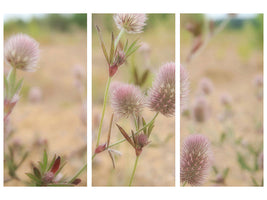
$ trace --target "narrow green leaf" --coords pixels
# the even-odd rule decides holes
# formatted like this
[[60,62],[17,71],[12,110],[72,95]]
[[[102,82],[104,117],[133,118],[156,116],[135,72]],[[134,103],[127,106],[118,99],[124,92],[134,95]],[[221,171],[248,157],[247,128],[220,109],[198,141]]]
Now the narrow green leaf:
[[109,64],[112,64],[114,59],[114,50],[115,52],[114,47],[114,42],[115,38],[114,40],[114,35],[112,31],[111,45],[110,52]]
[[124,47],[124,52],[126,52],[128,45],[128,38]]
[[148,127],[148,138],[152,132],[152,131],[154,127],[154,120]]
[[135,147],[137,144],[137,143],[134,132],[133,131],[132,129],[131,132],[133,140]]
[[142,76],[141,78],[140,85],[142,86],[145,82],[146,81],[149,74],[149,70],[148,69],[146,70],[145,71]]
[[8,92],[9,86],[6,76],[4,76],[4,94],[5,98],[8,97]]
[[19,80],[14,89],[14,93],[18,93],[20,90],[22,86],[23,82],[23,78]]
[[39,184],[43,183],[42,182],[42,181],[32,174],[28,173],[26,173],[27,176],[36,183]]
[[126,51],[125,54],[127,58],[128,52],[129,52],[133,49],[138,40],[137,38],[129,47]]
[[41,179],[41,174],[38,168],[36,167],[33,168],[34,174],[38,179]]
[[246,162],[245,158],[238,152],[237,151],[238,162],[241,168],[245,170],[251,171],[251,169]]
[[[143,128],[146,124],[145,119],[142,117]],[[147,132],[147,128],[146,128],[143,130],[144,134],[148,133]]]
[[47,170],[48,171],[50,171],[52,167],[53,166],[56,159],[56,155],[54,155],[53,159],[52,159],[50,164]]
[[47,168],[47,163],[48,159],[46,150],[44,150],[43,157],[43,172],[45,172]]
[[108,153],[111,159],[114,170],[115,168],[115,162],[113,154],[108,150]]
[[139,45],[135,47],[130,51],[128,51],[128,55],[127,53],[126,58],[127,58],[132,54],[139,48],[140,48],[141,45]]
[[96,27],[99,37],[101,44],[102,50],[106,59],[106,60],[109,65],[109,60],[105,45],[103,41],[102,35],[101,34],[100,29],[96,24]]
[[216,166],[212,166],[212,168],[216,175],[217,173],[218,175],[218,170]]
[[13,67],[10,73],[9,81],[10,85],[11,96],[15,95],[14,94],[14,91],[16,79],[16,69],[13,69]]
[[124,129],[117,124],[116,124],[119,129],[121,133],[128,142],[135,148],[135,146],[133,142]]
[[133,68],[134,72],[133,70],[135,84],[138,85],[139,85],[139,81],[138,72],[136,67]]

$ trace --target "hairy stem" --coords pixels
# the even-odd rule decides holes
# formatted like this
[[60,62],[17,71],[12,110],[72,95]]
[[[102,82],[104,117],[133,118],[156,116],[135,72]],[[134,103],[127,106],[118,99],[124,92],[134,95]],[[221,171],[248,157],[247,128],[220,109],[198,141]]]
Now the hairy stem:
[[130,180],[129,185],[130,187],[132,184],[133,180],[137,166],[139,158],[139,156],[136,156],[136,158],[134,166]]

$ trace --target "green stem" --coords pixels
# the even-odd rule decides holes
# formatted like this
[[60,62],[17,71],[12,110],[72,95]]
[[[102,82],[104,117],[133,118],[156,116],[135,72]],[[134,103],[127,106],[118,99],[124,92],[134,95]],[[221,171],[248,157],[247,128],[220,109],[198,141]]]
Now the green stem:
[[87,170],[87,164],[85,164],[83,168],[77,172],[77,174],[67,183],[71,184],[86,168]]
[[129,185],[130,187],[132,184],[133,180],[137,166],[139,158],[139,156],[136,156],[136,158],[134,166],[130,180]]
[[92,159],[93,160],[95,158],[96,154],[93,154]]
[[[160,112],[157,112],[151,121],[145,125],[145,126],[134,133],[134,135],[135,135],[140,132],[146,128],[152,123],[154,122],[159,113]],[[126,141],[126,139],[122,139],[108,146],[107,148],[110,148],[119,144],[125,141]],[[132,137],[131,135],[130,137]]]
[[103,123],[103,121],[105,113],[106,106],[108,95],[108,93],[111,81],[111,77],[108,77],[108,80],[106,86],[104,98],[103,107],[101,119],[98,131],[98,133],[96,147],[96,149],[99,145],[101,132]]
[[114,48],[115,51],[116,49],[118,44],[121,38],[125,31],[124,32],[124,28],[122,28],[120,32],[115,41]]
[[186,183],[186,181],[185,181],[182,186],[183,187],[185,187]]
[[[97,139],[96,148],[99,146],[100,138],[103,122],[104,117],[105,113],[106,106],[108,94],[109,89],[111,81],[111,77],[109,77],[107,82],[104,96],[103,108],[102,113],[100,124],[99,126]],[[124,31],[123,27],[120,32],[115,41],[114,48],[116,50],[118,43],[124,32]],[[94,156],[93,157],[94,159]]]

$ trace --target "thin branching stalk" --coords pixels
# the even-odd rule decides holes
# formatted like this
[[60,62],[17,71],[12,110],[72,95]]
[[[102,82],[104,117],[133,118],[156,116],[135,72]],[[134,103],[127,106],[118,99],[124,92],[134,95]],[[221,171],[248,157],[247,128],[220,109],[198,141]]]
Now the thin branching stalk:
[[[104,97],[103,107],[101,119],[98,131],[98,133],[96,147],[97,148],[99,146],[100,138],[103,122],[104,117],[105,113],[106,106],[109,90],[110,85],[111,81],[111,77],[109,75],[108,80],[106,86]],[[115,41],[114,48],[116,50],[118,44],[124,32],[124,29],[122,28],[118,36]]]
[[[151,121],[148,123],[143,127],[135,132],[134,135],[138,134],[139,133],[143,130],[149,126],[154,122],[157,117],[159,113],[160,112],[157,112]],[[106,149],[108,149],[112,147],[120,144],[126,141],[126,139],[122,139],[114,143],[109,145],[109,146],[106,147]],[[92,156],[92,160],[94,159],[97,154],[94,153]],[[130,138],[133,136],[129,136]]]
[[[154,122],[159,113],[160,112],[157,112],[151,121],[148,123],[143,127],[134,133],[134,135],[135,135],[140,132],[146,128]],[[108,146],[108,148],[110,148],[124,142],[125,140],[126,142],[126,139],[122,139]],[[131,137],[133,136],[128,136]]]
[[136,158],[134,166],[130,180],[129,185],[130,187],[132,184],[133,180],[137,166],[138,162],[140,156],[136,156]]
[[110,85],[111,81],[111,77],[108,77],[108,80],[106,86],[104,98],[103,107],[101,119],[98,131],[97,139],[96,148],[99,146],[101,131],[102,129],[103,121],[105,113],[106,106],[108,95]]

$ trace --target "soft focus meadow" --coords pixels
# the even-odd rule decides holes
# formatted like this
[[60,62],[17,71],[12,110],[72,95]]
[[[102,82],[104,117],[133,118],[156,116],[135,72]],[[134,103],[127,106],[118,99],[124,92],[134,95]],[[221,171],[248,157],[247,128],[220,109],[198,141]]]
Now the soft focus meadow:
[[[4,186],[21,186],[26,185],[36,178],[27,176],[26,173],[34,173],[38,178],[38,161],[44,161],[43,166],[51,160],[55,162],[51,172],[55,172],[59,170],[57,165],[61,159],[60,168],[66,160],[66,164],[53,180],[49,179],[51,177],[39,177],[43,180],[48,179],[50,180],[45,182],[57,183],[61,180],[72,178],[87,162],[86,126],[86,95],[87,37],[86,29],[87,19],[86,14],[68,14],[64,15],[54,14],[47,15],[43,14],[32,17],[27,20],[9,17],[5,22],[4,27],[4,40],[6,41],[12,35],[20,33],[26,34],[38,42],[40,51],[40,58],[37,64],[38,67],[35,72],[29,72],[16,69],[17,79],[23,78],[23,84],[19,94],[19,99],[12,112],[9,116],[8,122],[5,122],[5,139],[4,143],[5,161],[4,175],[5,181]],[[15,175],[11,176],[12,166],[11,157],[14,157],[14,162],[18,164],[24,155],[28,155],[23,163],[15,171]],[[79,186],[87,186],[87,178],[86,171],[79,175],[81,182]],[[6,77],[12,68],[6,61],[4,64],[4,72]],[[52,160],[54,155],[60,156],[60,159]],[[47,155],[43,152],[45,148]],[[79,182],[77,179],[75,184]]]
[[[159,113],[154,123],[153,132],[147,142],[147,138],[141,134],[136,138],[138,144],[144,147],[137,166],[133,181],[129,184],[130,179],[138,152],[137,153],[127,141],[111,148],[117,151],[103,151],[106,146],[98,146],[97,151],[102,153],[93,154],[92,169],[92,186],[122,186],[126,185],[143,186],[174,186],[175,182],[175,117],[167,117]],[[129,41],[129,45],[136,39],[138,39],[137,44],[141,46],[132,54],[127,59],[112,78],[110,91],[119,86],[120,90],[116,89],[119,96],[109,94],[107,102],[106,111],[104,116],[100,142],[99,144],[104,144],[107,140],[112,113],[115,112],[111,130],[110,145],[124,138],[117,124],[123,128],[130,137],[130,131],[135,125],[131,118],[131,116],[125,119],[119,119],[116,115],[119,111],[119,107],[116,111],[116,103],[110,99],[119,98],[124,91],[130,90],[134,91],[131,87],[123,84],[132,84],[139,88],[146,95],[160,67],[167,63],[175,61],[175,16],[172,14],[147,14],[146,24],[142,33],[132,34],[127,32],[120,38],[124,45],[127,38]],[[92,99],[93,103],[92,112],[92,151],[96,152],[96,147],[99,124],[100,124],[106,84],[109,74],[109,69],[103,53],[98,35],[96,26],[101,30],[101,34],[109,55],[111,42],[111,32],[113,32],[115,39],[120,31],[114,21],[112,14],[92,14],[92,21]],[[147,123],[154,117],[155,113],[151,109],[146,106],[142,112],[142,117],[144,117]],[[113,154],[115,167],[113,169],[113,164],[109,154]],[[139,92],[135,90],[134,94],[138,98]],[[122,44],[117,44],[121,48]],[[118,18],[123,16],[117,16]]]
[[[222,18],[213,19],[203,14],[181,14],[180,50],[181,54],[181,81],[186,79],[187,83],[181,89],[183,97],[181,95],[181,127],[180,131],[181,153],[181,185],[228,186],[262,186],[263,182],[263,62],[263,15],[258,14],[251,18],[247,18],[243,15],[229,14]],[[182,75],[182,70],[186,70],[186,75]],[[195,134],[201,134],[201,138],[197,138]]]

